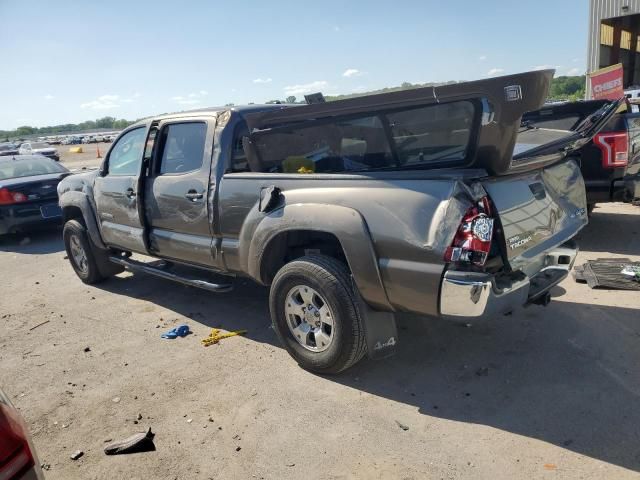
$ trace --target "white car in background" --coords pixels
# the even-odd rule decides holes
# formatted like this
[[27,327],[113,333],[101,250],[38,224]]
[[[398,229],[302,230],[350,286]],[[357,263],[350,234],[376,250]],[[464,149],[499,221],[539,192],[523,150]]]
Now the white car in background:
[[104,142],[104,137],[101,135],[98,135],[94,136],[95,143],[96,142]]
[[25,142],[20,145],[19,150],[19,155],[26,155],[39,154],[47,157],[52,159],[56,161],[60,160],[59,154],[56,148],[45,142]]

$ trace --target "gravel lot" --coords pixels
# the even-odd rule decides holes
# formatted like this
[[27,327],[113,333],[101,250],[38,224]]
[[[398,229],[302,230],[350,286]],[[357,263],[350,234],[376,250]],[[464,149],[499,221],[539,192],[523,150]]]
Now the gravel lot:
[[[56,145],[54,146],[58,151],[60,155],[60,163],[72,170],[86,168],[91,168],[99,166],[102,161],[102,158],[97,158],[98,151],[103,158],[104,156],[112,144],[110,143],[71,145]],[[82,147],[83,151],[82,153],[72,153],[68,150],[75,147]]]
[[[640,470],[640,292],[594,290],[568,279],[553,291],[555,298],[548,308],[536,306],[474,328],[411,316],[400,316],[400,353],[393,359],[363,362],[339,377],[322,377],[302,371],[279,345],[269,323],[266,289],[241,281],[232,293],[219,296],[141,275],[124,274],[92,288],[80,283],[65,259],[59,231],[30,236],[30,244],[21,245],[16,237],[0,239],[0,313],[4,327],[0,342],[0,383],[29,422],[41,462],[48,464],[47,479],[339,478],[466,478],[470,479],[637,478]],[[592,221],[580,236],[581,252],[578,260],[616,255],[640,260],[640,209],[622,203],[596,207]],[[156,452],[110,457],[102,452],[105,440],[125,437],[151,426],[156,435]],[[200,343],[212,326],[250,331],[245,337],[233,337],[205,349]],[[183,339],[160,340],[160,332],[186,321],[194,333]],[[85,456],[74,462],[69,455],[78,448]]]

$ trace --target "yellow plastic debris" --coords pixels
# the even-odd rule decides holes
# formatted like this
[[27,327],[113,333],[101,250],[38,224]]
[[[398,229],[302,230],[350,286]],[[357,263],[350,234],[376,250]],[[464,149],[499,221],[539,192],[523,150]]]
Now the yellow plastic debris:
[[82,147],[71,147],[69,150],[70,153],[83,153],[83,151]]
[[232,331],[224,333],[220,333],[221,331],[216,328],[212,328],[212,330],[208,337],[201,340],[201,343],[206,347],[211,345],[216,344],[221,340],[227,338],[239,335],[247,334],[247,330],[242,330]]

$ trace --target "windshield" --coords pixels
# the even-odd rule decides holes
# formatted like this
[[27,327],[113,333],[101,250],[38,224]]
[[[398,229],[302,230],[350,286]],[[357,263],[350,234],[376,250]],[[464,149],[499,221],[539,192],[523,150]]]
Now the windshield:
[[433,167],[461,162],[465,159],[470,140],[475,112],[474,104],[468,100],[450,103],[431,105],[416,108],[379,112],[365,116],[312,121],[304,125],[280,127],[255,134],[255,148],[260,158],[261,170],[267,172],[300,173],[323,173],[354,172],[391,169],[407,169]]
[[0,151],[2,151],[15,150],[15,146],[12,144],[0,144]]
[[6,180],[14,178],[61,173],[67,172],[67,170],[56,162],[49,159],[38,155],[33,157],[16,159],[17,160],[0,161],[0,180]]

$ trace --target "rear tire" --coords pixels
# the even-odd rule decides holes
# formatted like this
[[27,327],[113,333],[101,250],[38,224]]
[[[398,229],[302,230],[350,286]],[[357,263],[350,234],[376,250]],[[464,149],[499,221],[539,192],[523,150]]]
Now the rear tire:
[[344,264],[331,257],[319,255],[309,255],[284,265],[275,276],[270,292],[270,309],[273,326],[280,340],[290,354],[302,368],[316,373],[329,374],[339,373],[357,363],[366,353],[366,342],[361,318],[358,312],[349,270]]
[[101,251],[94,247],[87,233],[85,226],[77,220],[70,220],[65,223],[63,230],[63,237],[65,248],[69,261],[77,275],[85,284],[94,284],[102,281],[109,277],[122,271],[122,268],[109,262],[107,253]]

